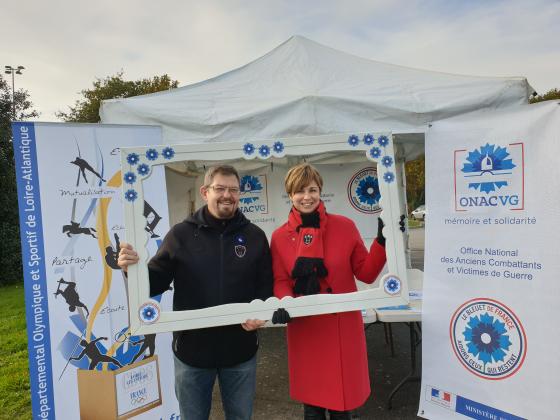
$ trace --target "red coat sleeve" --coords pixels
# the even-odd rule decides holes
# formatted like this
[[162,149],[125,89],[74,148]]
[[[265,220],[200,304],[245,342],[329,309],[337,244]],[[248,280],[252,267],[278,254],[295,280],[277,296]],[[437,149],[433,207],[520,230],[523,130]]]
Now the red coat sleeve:
[[386,261],[386,255],[384,247],[378,244],[377,239],[373,242],[368,252],[355,225],[353,223],[353,230],[352,234],[355,235],[355,245],[351,257],[352,270],[356,278],[361,281],[370,284],[375,280],[383,268]]
[[272,262],[274,279],[274,296],[281,298],[288,296],[296,297],[293,292],[294,280],[290,277],[288,269],[284,263],[285,257],[282,252],[282,239],[276,231],[272,236],[271,241]]

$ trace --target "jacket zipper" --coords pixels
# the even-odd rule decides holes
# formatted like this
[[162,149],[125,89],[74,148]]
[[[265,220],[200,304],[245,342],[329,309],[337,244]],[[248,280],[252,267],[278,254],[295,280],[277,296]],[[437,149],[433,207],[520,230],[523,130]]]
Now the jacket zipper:
[[219,305],[223,304],[223,292],[224,284],[223,286],[224,276],[224,247],[223,240],[224,236],[222,232],[220,235],[220,271],[219,298]]

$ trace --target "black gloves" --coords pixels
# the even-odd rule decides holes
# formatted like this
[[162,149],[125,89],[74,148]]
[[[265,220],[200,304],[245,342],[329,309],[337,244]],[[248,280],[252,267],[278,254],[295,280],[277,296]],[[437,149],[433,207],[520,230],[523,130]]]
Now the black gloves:
[[287,311],[283,308],[279,308],[273,313],[272,320],[272,324],[285,324],[289,323],[292,319]]
[[376,237],[378,244],[384,247],[385,247],[386,238],[383,235],[382,230],[385,225],[382,219],[379,216],[378,221],[378,226],[377,237]]

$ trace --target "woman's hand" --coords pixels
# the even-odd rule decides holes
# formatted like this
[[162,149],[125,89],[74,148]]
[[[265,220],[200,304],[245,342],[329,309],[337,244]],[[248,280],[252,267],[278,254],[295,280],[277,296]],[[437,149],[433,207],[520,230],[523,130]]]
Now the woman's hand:
[[247,331],[252,331],[256,329],[260,328],[264,326],[266,321],[255,319],[250,319],[243,323],[241,324],[242,328]]
[[124,242],[120,242],[120,249],[117,263],[120,268],[126,273],[129,265],[135,264],[140,260],[136,252],[133,248],[131,244]]

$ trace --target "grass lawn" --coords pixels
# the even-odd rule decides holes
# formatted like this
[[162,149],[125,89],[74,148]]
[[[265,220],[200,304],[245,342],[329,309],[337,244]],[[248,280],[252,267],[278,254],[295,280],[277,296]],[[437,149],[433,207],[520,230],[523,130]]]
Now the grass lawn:
[[31,409],[26,326],[23,283],[19,285],[0,287],[0,308],[2,308],[2,315],[0,319],[0,419],[31,419]]

